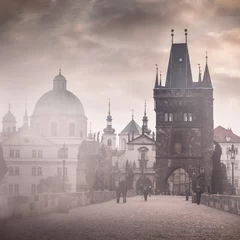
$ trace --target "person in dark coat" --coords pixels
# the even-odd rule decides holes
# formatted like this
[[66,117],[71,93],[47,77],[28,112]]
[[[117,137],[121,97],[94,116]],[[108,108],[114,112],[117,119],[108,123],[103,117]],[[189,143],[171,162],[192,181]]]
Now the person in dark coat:
[[189,193],[189,189],[187,185],[186,186],[185,192],[186,200],[187,201],[188,201],[190,192]]
[[121,192],[119,184],[116,188],[116,202],[119,203],[121,195]]
[[197,186],[196,193],[196,201],[198,205],[200,204],[201,196],[202,191],[201,190],[200,186]]
[[143,190],[144,200],[147,201],[148,193],[148,186],[145,185],[143,188]]
[[149,197],[151,197],[152,191],[152,187],[150,186],[149,185],[148,190]]
[[123,198],[123,203],[126,203],[127,191],[127,184],[128,183],[124,182],[123,183],[121,186],[121,191]]

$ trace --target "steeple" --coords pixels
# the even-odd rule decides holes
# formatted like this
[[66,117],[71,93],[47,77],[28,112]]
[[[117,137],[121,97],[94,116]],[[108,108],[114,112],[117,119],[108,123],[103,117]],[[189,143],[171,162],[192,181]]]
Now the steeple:
[[199,73],[198,82],[201,82],[201,67],[199,63],[198,65],[199,69]]
[[206,51],[206,64],[203,78],[202,87],[207,88],[212,88],[212,84],[209,72],[208,63],[208,56]]
[[158,82],[158,64],[154,64],[156,65],[156,74],[155,87],[153,88],[158,88],[159,87]]
[[150,128],[149,130],[148,127],[148,118],[146,112],[146,101],[145,99],[144,110],[144,115],[142,121],[143,122],[142,129],[142,134],[147,133],[145,134],[150,134],[151,132]]
[[88,137],[91,141],[93,138],[93,136],[91,128],[91,121],[90,124],[90,128],[88,136]]
[[109,134],[113,134],[115,131],[116,130],[112,128],[112,122],[111,109],[111,105],[110,100],[109,98],[108,109],[108,115],[106,121],[107,119],[107,126],[104,130],[104,133]]
[[160,85],[158,86],[162,87],[162,75],[160,70]]
[[28,127],[28,120],[27,107],[27,103],[25,103],[25,115],[23,117],[23,125],[24,127]]
[[[192,79],[192,75],[190,61],[188,50],[187,42],[187,38],[188,34],[185,28],[185,43],[173,43],[173,39],[170,53],[166,82],[165,87],[168,88],[191,88],[193,83]],[[173,31],[172,33],[172,40],[173,38]]]

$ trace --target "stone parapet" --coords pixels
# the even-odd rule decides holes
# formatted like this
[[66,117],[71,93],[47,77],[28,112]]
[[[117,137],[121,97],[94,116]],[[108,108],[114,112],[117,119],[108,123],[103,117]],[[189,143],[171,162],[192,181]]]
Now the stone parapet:
[[[201,199],[201,204],[203,204],[207,206],[225,211],[239,215],[240,215],[240,196],[228,195],[210,194],[202,194]],[[192,202],[195,203],[196,201],[196,196],[194,193],[192,197]]]
[[[99,203],[109,201],[115,198],[115,191],[87,191],[89,192],[65,193],[49,193],[37,195],[25,196],[0,196],[0,220],[6,219],[17,218],[23,218],[29,216],[33,216],[42,214],[47,213],[60,211],[63,212],[68,212],[69,209],[87,205]],[[132,191],[128,191],[128,197],[134,196],[136,195],[135,190],[130,190]]]

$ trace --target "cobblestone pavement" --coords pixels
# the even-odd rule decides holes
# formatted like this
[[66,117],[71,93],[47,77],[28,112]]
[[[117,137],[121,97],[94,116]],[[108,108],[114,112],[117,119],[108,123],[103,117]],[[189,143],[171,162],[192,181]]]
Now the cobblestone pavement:
[[13,220],[5,223],[2,227],[3,234],[0,235],[0,240],[23,240],[45,239],[54,240],[86,240],[96,239],[101,240],[119,239],[124,240],[141,239],[146,240],[154,239],[189,240],[194,239],[198,240],[205,239],[214,239],[218,240],[223,239],[235,240],[240,240],[240,217],[236,215],[228,213],[202,205],[191,204],[191,201],[185,201],[184,197],[174,196],[153,196],[146,202],[139,196],[128,198],[126,204],[117,204],[113,201],[72,209],[69,214],[59,213],[48,214],[37,217],[29,217],[22,220]]

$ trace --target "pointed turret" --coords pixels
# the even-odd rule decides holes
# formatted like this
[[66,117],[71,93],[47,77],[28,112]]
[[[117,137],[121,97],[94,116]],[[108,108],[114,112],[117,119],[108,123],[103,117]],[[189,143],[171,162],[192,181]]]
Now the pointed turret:
[[156,74],[155,87],[153,88],[158,88],[159,87],[158,82],[158,65],[156,64],[155,63],[156,67]]
[[206,64],[204,74],[202,83],[202,87],[207,88],[212,88],[212,84],[209,72],[208,64],[207,60],[208,60],[207,52],[206,55]]
[[114,134],[115,130],[115,129],[112,128],[112,123],[111,108],[111,104],[109,99],[108,110],[108,115],[106,121],[107,119],[107,127],[103,130],[105,134]]
[[28,127],[28,120],[29,118],[27,112],[27,103],[25,103],[25,113],[23,117],[23,127]]
[[16,119],[12,112],[11,111],[11,104],[9,103],[8,107],[8,111],[4,116],[2,120],[2,136],[7,136],[14,132],[16,132]]
[[91,121],[90,124],[90,128],[88,136],[88,139],[92,140],[93,138],[93,136],[91,128]]
[[198,64],[199,70],[198,82],[200,83],[201,81],[201,68],[200,64]]
[[160,82],[159,86],[162,87],[162,78],[161,80],[162,76],[161,71],[160,72]]
[[146,101],[145,99],[144,110],[144,115],[142,121],[143,122],[142,129],[142,134],[147,133],[145,134],[150,134],[151,132],[150,128],[149,130],[148,127],[148,118],[146,114]]

